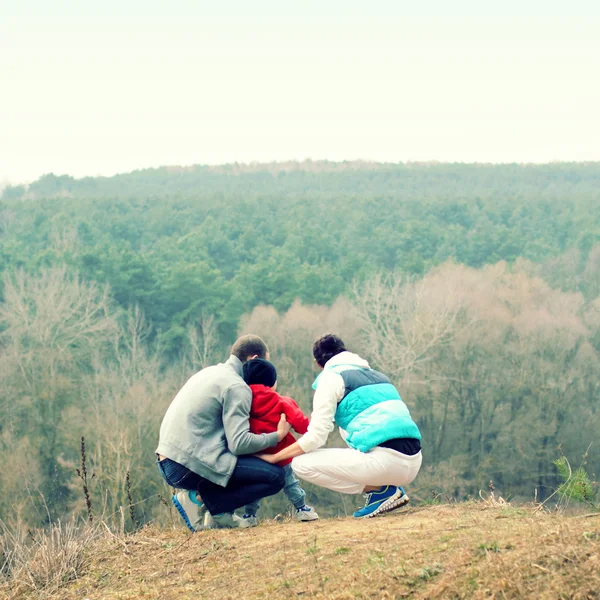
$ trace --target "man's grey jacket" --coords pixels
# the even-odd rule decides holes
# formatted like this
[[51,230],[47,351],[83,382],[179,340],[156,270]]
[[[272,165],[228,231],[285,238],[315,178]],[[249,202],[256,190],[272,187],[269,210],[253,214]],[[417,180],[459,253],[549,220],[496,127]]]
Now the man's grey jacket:
[[236,465],[238,455],[252,454],[276,445],[278,441],[277,433],[255,435],[249,432],[249,419],[252,397],[251,391],[242,378],[242,362],[233,354],[225,363],[203,369],[190,378],[172,401],[161,424],[159,442],[156,452],[184,466],[201,476],[221,486],[226,486]]

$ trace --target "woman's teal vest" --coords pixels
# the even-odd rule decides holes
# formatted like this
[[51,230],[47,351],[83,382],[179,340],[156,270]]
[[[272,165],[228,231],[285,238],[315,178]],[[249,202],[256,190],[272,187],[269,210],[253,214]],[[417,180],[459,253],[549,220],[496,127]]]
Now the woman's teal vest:
[[[375,370],[348,364],[349,365],[337,365],[326,368],[339,374],[344,380],[345,390],[343,398],[339,403],[335,415],[335,423],[349,434],[345,441],[353,448],[366,452],[382,443],[392,439],[405,438],[421,439],[420,431],[412,419],[406,405],[387,376]],[[317,389],[318,377],[312,388]]]

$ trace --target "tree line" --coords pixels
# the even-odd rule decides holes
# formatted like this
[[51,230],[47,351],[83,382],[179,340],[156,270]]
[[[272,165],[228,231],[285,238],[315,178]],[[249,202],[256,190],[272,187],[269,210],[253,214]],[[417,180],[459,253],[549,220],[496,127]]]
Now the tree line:
[[[312,162],[271,165],[151,169],[108,178],[74,178],[48,175],[29,185],[5,188],[0,205],[0,270],[22,268],[31,273],[58,264],[67,264],[85,279],[110,286],[112,296],[123,309],[138,305],[165,347],[176,357],[188,326],[199,312],[212,315],[223,338],[232,338],[242,315],[263,303],[286,311],[297,298],[306,304],[330,304],[349,289],[350,282],[380,270],[420,275],[449,259],[473,267],[524,258],[542,264],[574,248],[580,254],[573,275],[581,274],[592,246],[600,240],[600,164],[514,165],[381,165]],[[578,289],[589,298],[588,279],[581,278]]]
[[[600,261],[597,165],[515,166],[386,166],[318,164],[255,168],[192,170],[188,180],[176,171],[142,172],[116,178],[120,194],[94,197],[116,181],[73,180],[69,190],[59,178],[42,178],[37,187],[6,190],[0,208],[0,244],[3,272],[0,309],[1,397],[0,447],[7,458],[0,467],[0,519],[40,524],[86,508],[77,474],[81,436],[85,436],[92,503],[105,515],[117,515],[128,502],[127,472],[140,520],[166,517],[159,497],[168,495],[152,461],[161,417],[180,385],[200,367],[226,357],[228,346],[238,332],[259,332],[270,344],[283,389],[309,414],[313,371],[310,349],[313,338],[327,330],[339,332],[351,347],[389,375],[398,386],[423,431],[425,467],[410,491],[423,501],[435,493],[460,498],[474,495],[492,479],[501,493],[522,499],[546,496],[559,482],[552,462],[562,451],[576,461],[585,456],[592,477],[598,472],[600,457],[592,443],[599,427]],[[351,512],[350,500],[323,490],[308,490],[324,515]],[[267,515],[286,509],[284,500],[276,498],[264,503]],[[247,181],[255,181],[246,194],[241,188]],[[155,195],[145,195],[154,182]]]

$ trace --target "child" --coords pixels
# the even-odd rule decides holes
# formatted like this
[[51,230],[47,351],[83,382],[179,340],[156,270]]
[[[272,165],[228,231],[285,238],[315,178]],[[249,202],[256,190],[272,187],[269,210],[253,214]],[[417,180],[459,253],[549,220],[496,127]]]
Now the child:
[[[273,364],[263,359],[253,359],[243,364],[243,378],[252,390],[252,403],[250,417],[250,431],[256,434],[276,432],[281,413],[285,413],[288,422],[297,433],[305,434],[308,427],[309,421],[293,399],[279,395],[276,391],[277,383],[277,373]],[[301,521],[311,521],[319,519],[315,510],[305,504],[305,494],[294,474],[290,465],[291,459],[279,463],[285,470],[285,481],[284,492],[295,508],[295,517]],[[256,515],[260,503],[257,501],[245,507],[245,513],[238,527],[252,527],[257,525]],[[296,440],[289,434],[275,446],[264,452],[275,453],[293,444]]]

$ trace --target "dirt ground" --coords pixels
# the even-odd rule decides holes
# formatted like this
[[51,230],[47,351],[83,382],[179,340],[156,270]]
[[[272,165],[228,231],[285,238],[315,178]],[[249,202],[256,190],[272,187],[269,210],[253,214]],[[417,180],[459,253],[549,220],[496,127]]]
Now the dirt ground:
[[564,516],[523,507],[476,502],[403,509],[378,518],[357,521],[351,518],[322,520],[313,523],[267,522],[254,529],[209,531],[192,534],[182,528],[161,530],[150,527],[125,538],[108,537],[96,543],[88,554],[89,561],[82,576],[56,593],[55,598],[74,599],[162,599],[316,598],[331,599],[370,598],[558,599],[600,599],[600,516]]

